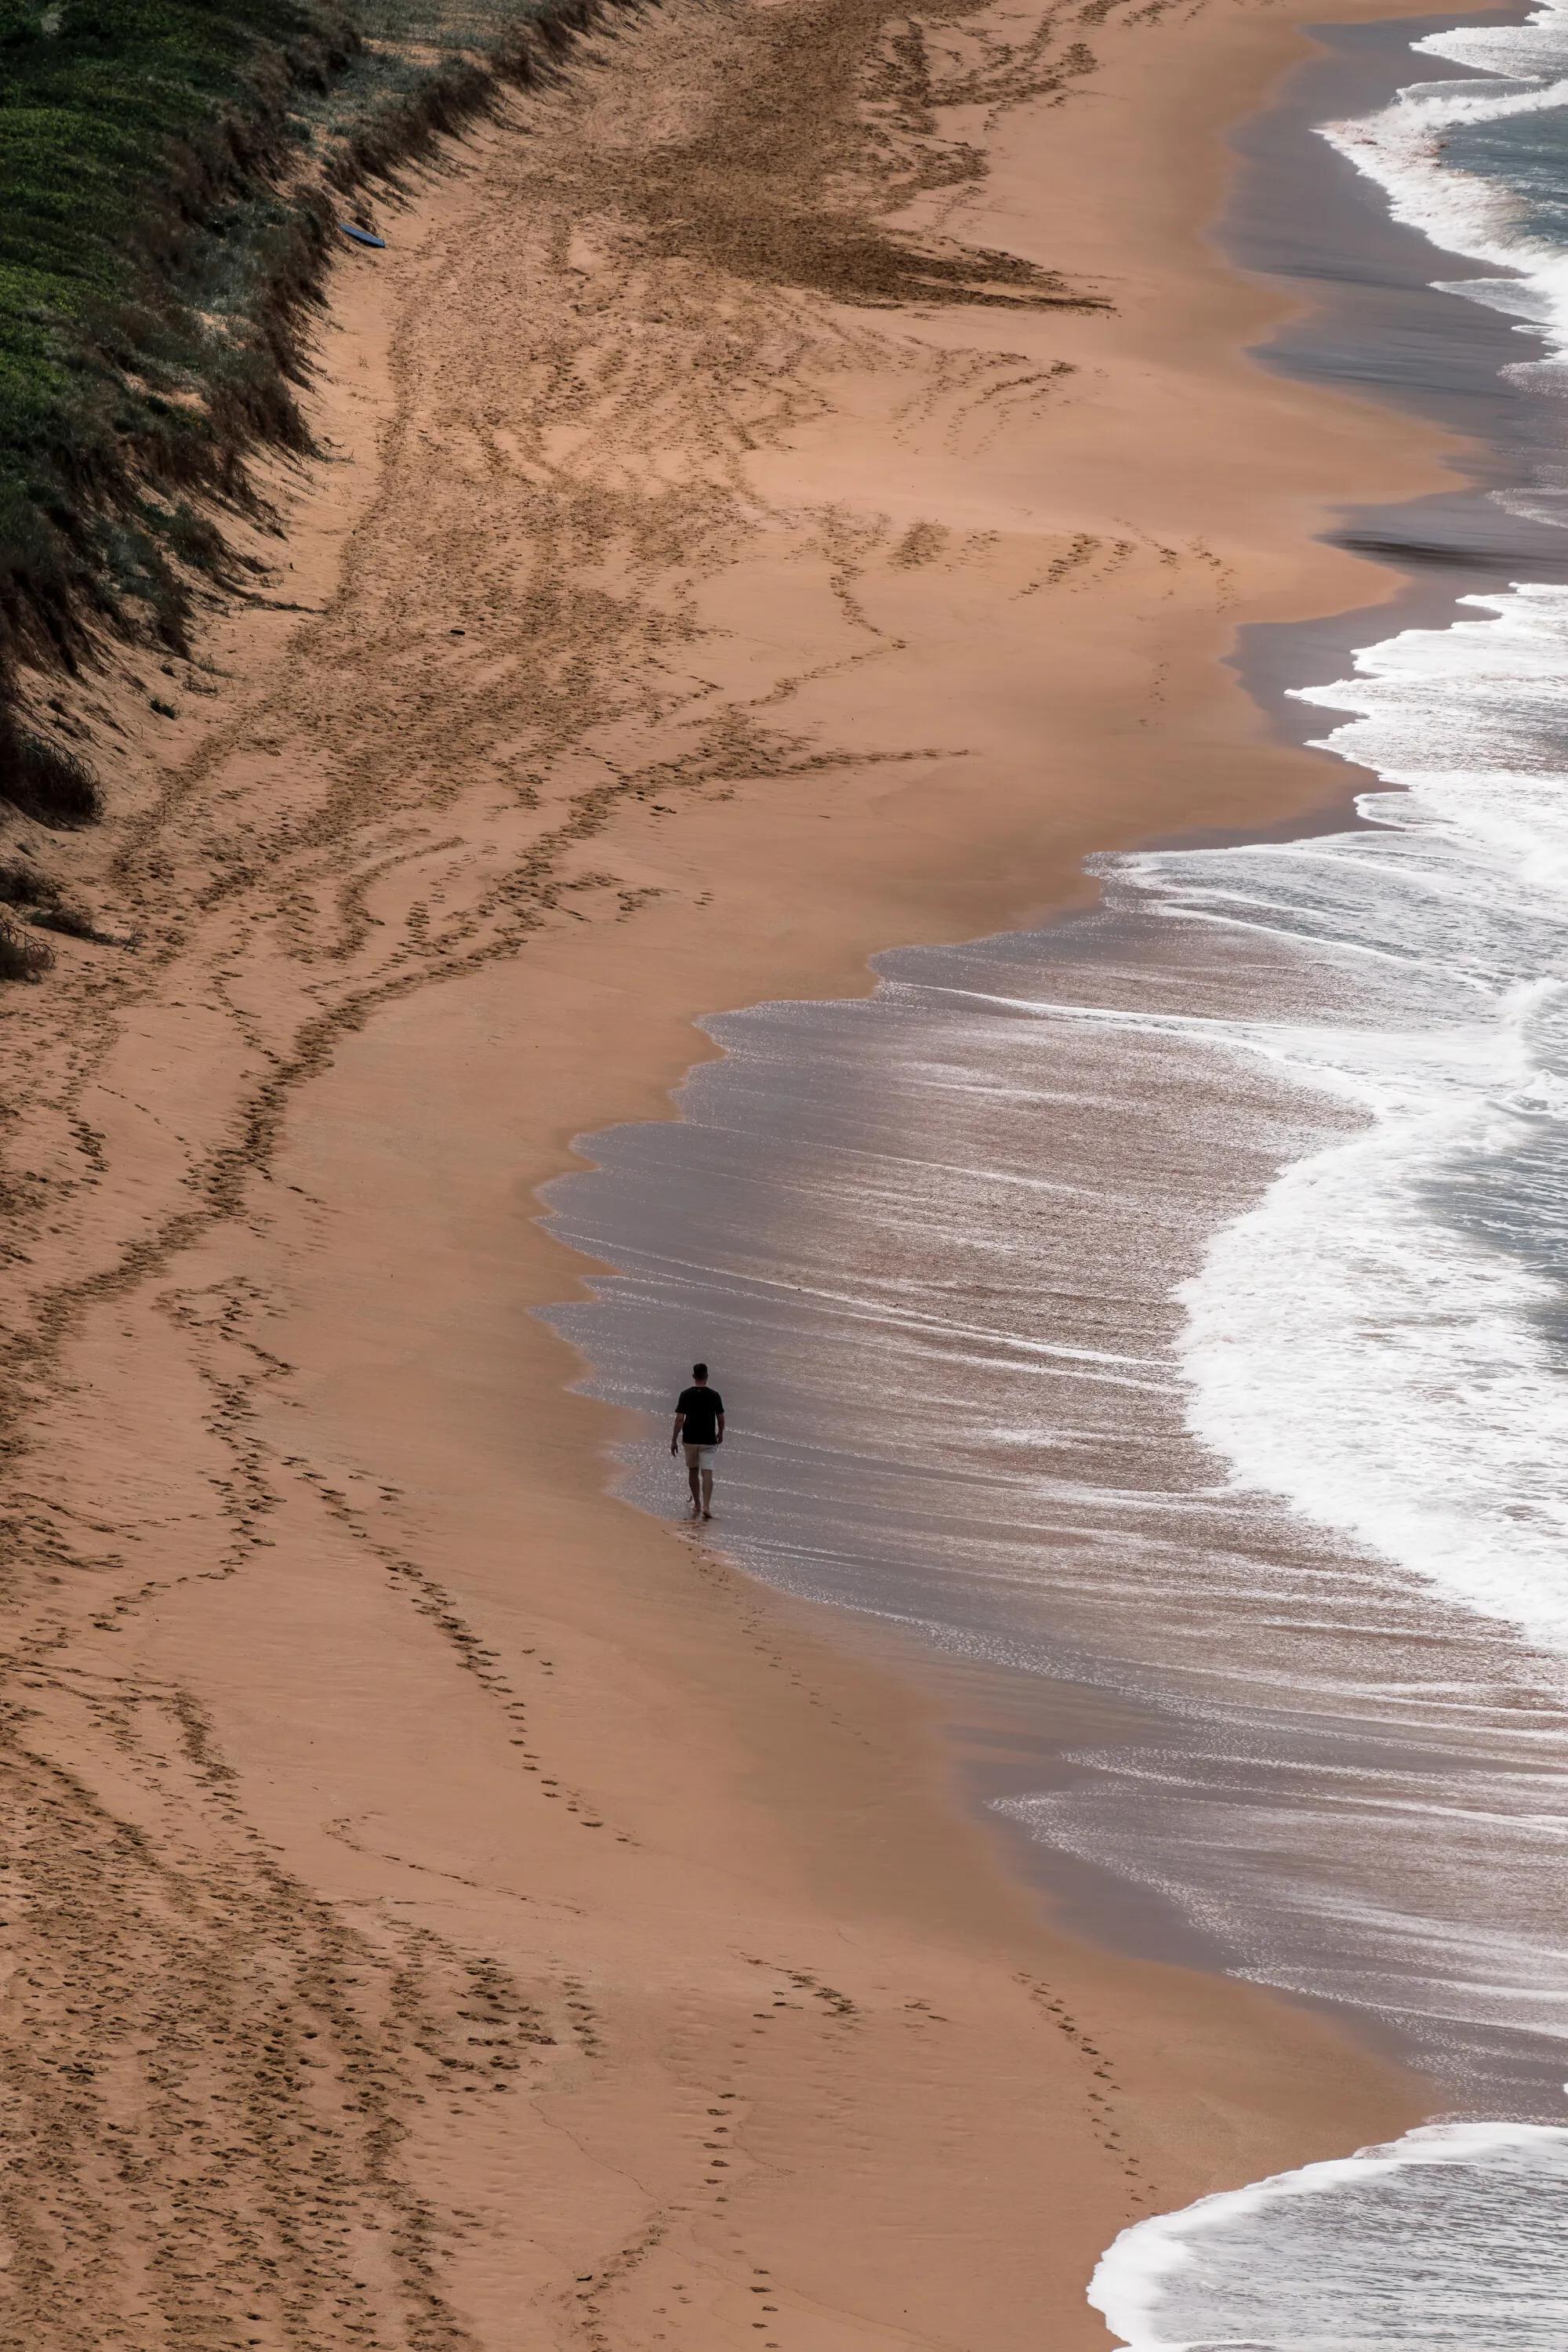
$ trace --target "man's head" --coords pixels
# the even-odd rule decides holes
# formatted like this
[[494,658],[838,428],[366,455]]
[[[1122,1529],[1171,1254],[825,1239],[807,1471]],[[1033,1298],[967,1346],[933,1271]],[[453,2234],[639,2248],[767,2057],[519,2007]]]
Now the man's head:
[[700,1384],[706,1384],[709,1375],[707,1364],[699,1362],[692,1367],[693,1380]]

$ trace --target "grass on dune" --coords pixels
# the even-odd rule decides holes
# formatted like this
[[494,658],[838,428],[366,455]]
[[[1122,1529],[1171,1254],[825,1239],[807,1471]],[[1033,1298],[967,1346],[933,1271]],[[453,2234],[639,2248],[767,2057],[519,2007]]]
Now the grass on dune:
[[224,511],[254,507],[244,459],[261,442],[304,451],[310,440],[299,406],[305,315],[317,296],[339,206],[483,106],[500,73],[526,71],[529,27],[548,34],[591,13],[592,0],[0,0],[0,793],[60,823],[95,814],[97,790],[79,761],[19,727],[14,690],[19,667],[72,668],[106,631],[185,650],[194,578],[236,574],[222,529]]
[[[296,135],[290,115],[300,96],[342,74],[358,44],[356,27],[312,0],[0,0],[0,627],[13,648],[71,659],[92,622],[136,604],[165,641],[179,644],[184,623],[178,567],[216,558],[214,526],[188,502],[193,491],[237,494],[236,454],[247,434],[301,440],[280,342],[279,303],[302,299],[324,225],[283,201],[278,180]],[[227,314],[205,307],[205,284],[231,239],[247,250]]]

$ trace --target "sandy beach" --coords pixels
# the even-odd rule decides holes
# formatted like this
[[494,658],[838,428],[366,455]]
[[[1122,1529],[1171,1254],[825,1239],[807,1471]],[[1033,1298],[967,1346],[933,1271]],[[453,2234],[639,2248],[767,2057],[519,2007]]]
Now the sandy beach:
[[1306,50],[1304,5],[950,7],[914,22],[868,0],[775,0],[729,13],[679,0],[589,37],[563,82],[479,132],[337,268],[312,404],[326,457],[282,478],[263,601],[214,615],[194,663],[89,677],[76,699],[112,790],[110,823],[68,845],[73,880],[120,946],[63,940],[50,988],[13,1002],[5,1035],[10,1366],[5,2225],[16,2347],[1076,2347],[1107,2341],[1083,2292],[1097,2256],[1131,2219],[1404,2128],[1424,2092],[1310,2014],[1237,1983],[1112,1957],[1062,1934],[957,1802],[926,1701],[728,1566],[721,1546],[636,1512],[608,1491],[616,1416],[571,1391],[581,1367],[532,1310],[573,1296],[586,1269],[538,1228],[536,1197],[587,1129],[665,1114],[705,1013],[778,996],[857,992],[876,950],[975,936],[1080,896],[1085,855],[1188,827],[1273,823],[1323,798],[1322,767],[1276,742],[1224,659],[1239,625],[1368,603],[1389,577],[1315,541],[1342,504],[1415,495],[1446,480],[1438,434],[1263,372],[1245,353],[1284,305],[1225,266],[1207,237],[1231,169],[1225,134]]

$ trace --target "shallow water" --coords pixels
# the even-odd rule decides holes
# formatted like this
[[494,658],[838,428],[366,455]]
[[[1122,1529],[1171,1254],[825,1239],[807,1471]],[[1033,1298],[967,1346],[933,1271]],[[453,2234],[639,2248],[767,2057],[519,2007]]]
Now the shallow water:
[[[724,1539],[757,1573],[1005,1674],[1039,1697],[1028,1754],[990,1774],[990,1798],[1093,1912],[1097,1885],[1121,1934],[1342,2006],[1394,2034],[1473,2121],[1138,2226],[1106,2257],[1096,2301],[1131,2344],[1331,2352],[1568,2345],[1561,2230],[1568,2212],[1568,1927],[1561,1896],[1568,1825],[1568,11],[1518,25],[1421,30],[1409,87],[1397,89],[1403,31],[1342,37],[1249,183],[1246,258],[1318,280],[1333,302],[1274,362],[1373,386],[1490,436],[1468,486],[1398,515],[1346,518],[1343,535],[1419,574],[1409,619],[1251,634],[1243,664],[1363,789],[1356,817],[1294,840],[1170,848],[1103,861],[1104,907],[1034,934],[882,958],[869,1001],[763,1007],[707,1024],[727,1053],[688,1082],[679,1121],[594,1138],[598,1170],[553,1189],[558,1230],[623,1272],[557,1320],[589,1354],[599,1391],[657,1410],[673,1361],[710,1354],[744,1444],[724,1464]],[[652,1508],[670,1507],[658,1457],[637,1455],[627,1475]],[[1328,100],[1383,77],[1357,114]]]

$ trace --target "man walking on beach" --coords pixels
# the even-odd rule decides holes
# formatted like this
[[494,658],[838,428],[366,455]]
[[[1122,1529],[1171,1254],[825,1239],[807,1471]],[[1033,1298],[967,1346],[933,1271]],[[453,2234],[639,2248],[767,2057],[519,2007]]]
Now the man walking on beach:
[[721,1396],[709,1385],[708,1366],[700,1362],[693,1367],[693,1385],[684,1390],[678,1400],[670,1443],[671,1456],[683,1444],[691,1498],[691,1518],[708,1520],[711,1516],[714,1455],[724,1436],[724,1411]]

